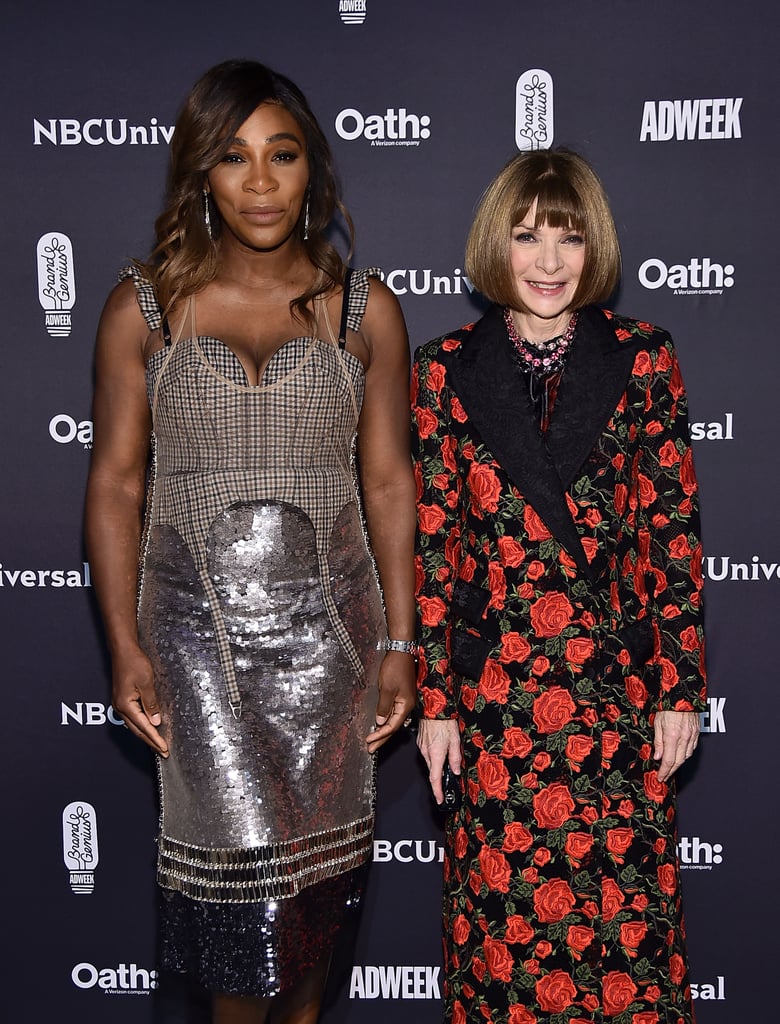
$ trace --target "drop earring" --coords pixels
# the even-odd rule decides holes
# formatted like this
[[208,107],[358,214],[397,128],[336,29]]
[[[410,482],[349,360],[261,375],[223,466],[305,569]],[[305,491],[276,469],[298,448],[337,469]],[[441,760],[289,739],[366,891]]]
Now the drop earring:
[[307,197],[305,209],[304,222],[304,226],[303,239],[308,241],[309,233],[309,198]]
[[207,232],[210,240],[213,240],[213,237],[211,224],[210,213],[209,194],[207,190],[203,188],[204,212],[204,219]]

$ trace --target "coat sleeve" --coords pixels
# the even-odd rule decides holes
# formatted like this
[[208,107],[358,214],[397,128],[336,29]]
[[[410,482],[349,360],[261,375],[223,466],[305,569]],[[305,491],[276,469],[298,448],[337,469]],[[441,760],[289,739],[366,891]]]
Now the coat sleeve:
[[700,711],[707,709],[702,618],[702,552],[697,481],[694,470],[687,414],[687,398],[672,340],[665,334],[660,345],[645,355],[650,360],[638,471],[639,552],[653,610],[655,649],[652,661],[660,668],[659,710]]
[[451,430],[453,396],[446,384],[446,369],[435,357],[436,348],[430,345],[416,351],[412,372],[412,448],[418,500],[418,523],[415,560],[419,644],[418,687],[423,717],[445,719],[456,717],[457,711],[450,660],[450,609],[453,583],[460,560],[460,523],[461,483],[455,460],[456,442]]

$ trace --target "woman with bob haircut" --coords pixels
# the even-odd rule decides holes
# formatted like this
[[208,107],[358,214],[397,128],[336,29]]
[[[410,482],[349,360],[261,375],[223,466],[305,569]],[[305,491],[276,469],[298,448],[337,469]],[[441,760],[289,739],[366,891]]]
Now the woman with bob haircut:
[[158,865],[162,967],[190,974],[212,993],[216,1024],[312,1024],[318,1015],[330,954],[347,908],[358,903],[372,846],[375,752],[404,723],[415,704],[413,567],[414,487],[408,444],[408,341],[400,308],[374,270],[349,270],[324,233],[337,211],[342,213],[328,145],[304,97],[292,82],[253,61],[229,61],[209,70],[194,86],[175,125],[167,205],[156,225],[157,242],[148,260],[126,268],[106,304],[98,331],[94,412],[96,434],[87,500],[87,533],[91,564],[112,657],[113,702],[129,729],[158,754],[161,806]]
[[602,186],[585,159],[567,150],[524,152],[502,169],[481,200],[467,244],[466,273],[493,304],[480,321],[435,340],[417,350],[413,372],[414,452],[418,491],[417,581],[420,640],[418,683],[423,713],[418,739],[436,800],[454,806],[446,832],[444,922],[446,1019],[456,1024],[486,1019],[518,1024],[555,1020],[692,1023],[676,849],[674,774],[698,744],[698,713],[705,708],[698,503],[688,430],[685,393],[671,337],[658,327],[599,309],[618,283],[620,260],[615,228]]

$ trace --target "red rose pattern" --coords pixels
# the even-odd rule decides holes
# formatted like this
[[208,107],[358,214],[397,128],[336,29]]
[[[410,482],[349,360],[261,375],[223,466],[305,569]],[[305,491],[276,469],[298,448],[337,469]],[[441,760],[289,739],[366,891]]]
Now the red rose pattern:
[[[599,458],[586,465],[565,496],[589,565],[610,584],[597,592],[522,493],[522,481],[511,481],[476,432],[448,377],[447,360],[462,344],[467,331],[417,350],[413,396],[420,525],[416,569],[421,630],[420,695],[426,717],[459,718],[464,752],[465,798],[448,831],[445,863],[446,1015],[457,1024],[476,1018],[519,1024],[540,1024],[556,1013],[573,1024],[596,1018],[628,1024],[692,1023],[676,860],[673,788],[658,782],[652,755],[652,713],[661,708],[703,711],[703,650],[700,616],[702,573],[695,474],[684,424],[685,396],[672,343],[651,325],[611,317],[616,336],[630,346],[640,338],[630,379],[599,441]],[[449,663],[451,587],[459,579],[490,591],[481,634],[492,646],[479,679],[454,676]],[[648,666],[640,668],[620,642],[606,647],[611,621],[631,623],[639,612],[650,617],[656,641]]]

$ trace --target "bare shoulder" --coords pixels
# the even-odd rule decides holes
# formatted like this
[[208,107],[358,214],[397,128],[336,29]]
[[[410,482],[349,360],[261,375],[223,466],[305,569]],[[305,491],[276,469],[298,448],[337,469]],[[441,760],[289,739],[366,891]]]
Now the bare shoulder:
[[362,332],[370,348],[381,346],[399,347],[408,350],[408,337],[403,314],[398,300],[392,291],[380,279],[372,277],[369,281],[369,294],[362,325]]
[[98,330],[98,346],[114,350],[118,347],[124,349],[128,347],[142,351],[150,332],[138,303],[135,286],[132,280],[126,279],[115,286],[108,296],[101,315]]

